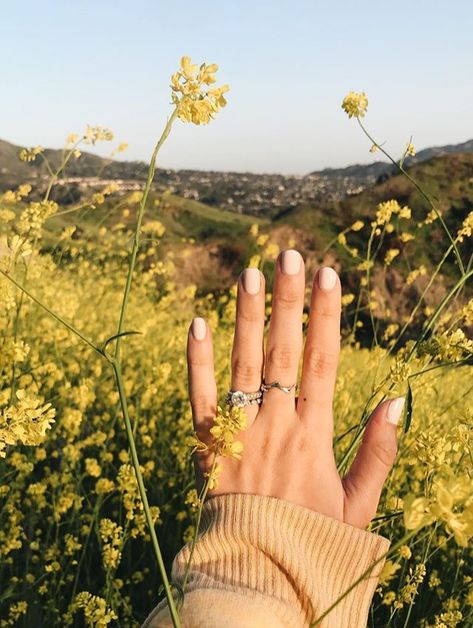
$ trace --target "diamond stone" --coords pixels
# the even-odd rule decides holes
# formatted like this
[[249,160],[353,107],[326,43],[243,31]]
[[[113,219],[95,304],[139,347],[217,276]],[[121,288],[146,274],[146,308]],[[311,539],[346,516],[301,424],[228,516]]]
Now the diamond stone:
[[232,404],[238,407],[242,407],[244,406],[246,402],[246,398],[245,394],[241,391],[234,391],[232,394]]

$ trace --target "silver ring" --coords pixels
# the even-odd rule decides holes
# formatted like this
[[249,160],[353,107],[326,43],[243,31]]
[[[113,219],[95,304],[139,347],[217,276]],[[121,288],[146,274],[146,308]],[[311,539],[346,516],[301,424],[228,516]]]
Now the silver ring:
[[266,392],[270,390],[272,388],[277,388],[286,393],[290,393],[292,389],[296,387],[297,383],[297,382],[289,386],[284,386],[282,385],[278,382],[277,381],[267,384],[263,381],[262,385],[261,385],[260,389],[262,392]]
[[261,390],[254,392],[250,393],[246,393],[242,391],[238,390],[234,391],[230,389],[227,393],[225,400],[226,404],[238,407],[243,407],[247,405],[253,405],[261,403],[263,394]]

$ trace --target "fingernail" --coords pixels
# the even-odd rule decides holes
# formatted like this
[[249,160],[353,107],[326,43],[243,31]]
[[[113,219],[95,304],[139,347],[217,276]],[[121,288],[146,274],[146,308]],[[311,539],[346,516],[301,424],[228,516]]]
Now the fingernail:
[[204,340],[206,336],[206,324],[204,318],[197,317],[193,319],[191,328],[194,338],[199,341]]
[[392,400],[389,403],[387,410],[386,420],[391,423],[395,425],[399,423],[401,417],[405,399],[404,397],[400,397]]
[[289,249],[282,252],[281,266],[283,273],[291,275],[295,275],[299,272],[301,265],[302,258],[299,252],[293,249]]
[[255,295],[259,293],[261,284],[260,273],[257,268],[246,268],[242,274],[242,282],[244,290],[251,295]]
[[336,283],[337,277],[337,273],[330,267],[324,267],[319,270],[318,275],[318,282],[320,289],[325,291],[329,291],[333,289]]

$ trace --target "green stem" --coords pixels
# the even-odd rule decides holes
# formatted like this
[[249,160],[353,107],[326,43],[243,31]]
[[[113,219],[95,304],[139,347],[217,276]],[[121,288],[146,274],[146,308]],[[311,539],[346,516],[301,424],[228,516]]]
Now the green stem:
[[[169,119],[164,129],[162,134],[155,147],[151,159],[147,179],[140,203],[134,237],[134,241],[131,255],[125,289],[116,333],[119,334],[123,331],[134,269],[138,252],[140,243],[140,238],[141,226],[148,197],[155,173],[157,155],[162,145],[170,133],[172,125],[177,116],[178,111],[178,107],[176,107]],[[120,361],[121,336],[116,340],[115,351],[115,360]]]
[[[340,602],[368,575],[370,574],[376,564],[387,558],[388,555],[392,554],[408,540],[414,536],[421,528],[417,527],[403,537],[394,545],[383,554],[375,561],[369,565],[369,566],[361,575],[325,612],[318,618],[310,624],[310,628],[312,628],[320,624],[321,622],[333,609]],[[431,533],[429,530],[426,535]]]
[[48,201],[51,193],[52,188],[59,176],[64,169],[67,164],[75,151],[82,140],[79,140],[69,151],[65,158],[63,160],[58,169],[54,173],[49,166],[49,162],[43,157],[45,160],[49,170],[51,176],[43,201],[44,202]]
[[364,126],[359,117],[357,119],[358,123],[364,133],[372,143],[378,147],[379,149],[414,186],[421,195],[426,201],[431,209],[434,211],[454,249],[456,258],[463,276],[465,272],[465,269],[459,252],[455,242],[439,211],[430,198],[424,191],[420,185],[409,175],[402,165],[392,158],[390,154],[381,147],[371,136]]
[[19,289],[57,321],[67,328],[70,331],[77,336],[91,348],[103,357],[104,355],[101,349],[95,345],[93,341],[90,340],[74,327],[60,316],[51,310],[34,296],[23,286],[4,270],[0,269],[0,273],[9,281],[15,285]]
[[181,624],[177,612],[166,572],[162,555],[157,537],[153,520],[150,510],[146,490],[140,468],[139,460],[129,414],[124,386],[120,366],[115,360],[111,361],[119,394],[121,407],[124,420],[132,458],[133,466],[135,471],[138,487],[144,510],[153,546],[166,595],[173,624],[175,628],[180,628]]
[[209,488],[211,479],[215,468],[217,459],[217,455],[215,455],[212,464],[207,481],[199,497],[199,507],[196,522],[195,532],[193,538],[188,563],[187,561],[186,569],[182,585],[182,589],[184,594],[190,570],[193,555],[195,547],[200,526],[201,519],[203,507]]
[[450,300],[460,289],[473,274],[473,269],[463,275],[462,276],[451,290],[442,300],[431,317],[420,335],[417,339],[408,356],[408,360],[413,355],[419,344],[423,341],[430,330]]

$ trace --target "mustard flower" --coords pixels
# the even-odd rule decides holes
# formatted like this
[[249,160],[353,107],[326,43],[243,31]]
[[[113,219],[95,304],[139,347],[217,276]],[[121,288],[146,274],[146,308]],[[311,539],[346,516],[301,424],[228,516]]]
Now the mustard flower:
[[361,230],[362,229],[364,225],[363,221],[359,220],[357,220],[352,224],[350,228],[351,230],[356,232]]
[[385,266],[389,266],[395,258],[399,255],[400,251],[399,249],[391,249],[386,252],[384,259]]
[[87,124],[83,137],[83,141],[85,144],[94,145],[99,141],[112,141],[114,137],[113,132],[106,128],[99,126],[93,127]]
[[345,97],[342,102],[341,106],[347,114],[349,118],[355,117],[357,118],[364,117],[367,110],[368,104],[368,100],[366,96],[365,92],[358,93],[356,92],[350,91]]
[[36,146],[38,147],[22,149],[19,154],[20,160],[26,162],[31,162],[35,161],[36,157],[44,152],[45,149],[41,146]]
[[213,64],[208,65],[204,63],[199,66],[191,63],[190,57],[184,55],[181,59],[181,65],[179,70],[171,76],[172,101],[178,108],[178,117],[185,122],[191,122],[198,125],[203,124],[208,124],[217,112],[227,104],[224,94],[230,89],[228,85],[217,87],[207,88],[216,81],[215,75],[219,65]]

